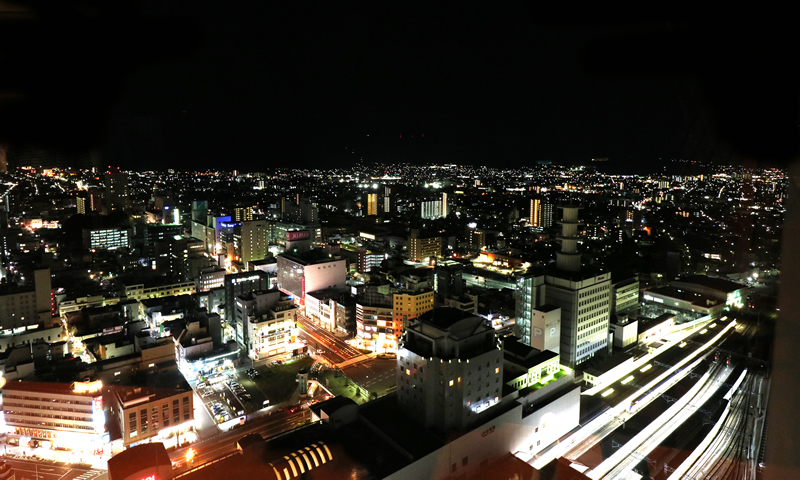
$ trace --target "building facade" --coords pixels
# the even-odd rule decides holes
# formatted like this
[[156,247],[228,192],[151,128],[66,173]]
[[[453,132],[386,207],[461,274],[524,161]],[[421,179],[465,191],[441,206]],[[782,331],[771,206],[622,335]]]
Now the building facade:
[[411,322],[405,329],[397,354],[398,366],[397,375],[398,403],[405,413],[425,427],[436,427],[443,431],[459,431],[480,423],[489,408],[499,403],[502,393],[503,365],[503,351],[494,331],[485,319],[451,309],[437,309],[435,316],[432,312]]
[[109,440],[105,427],[105,417],[103,409],[102,382],[84,382],[66,383],[46,382],[16,381],[7,383],[3,388],[3,406],[7,440],[10,445],[42,446],[91,453],[102,450]]

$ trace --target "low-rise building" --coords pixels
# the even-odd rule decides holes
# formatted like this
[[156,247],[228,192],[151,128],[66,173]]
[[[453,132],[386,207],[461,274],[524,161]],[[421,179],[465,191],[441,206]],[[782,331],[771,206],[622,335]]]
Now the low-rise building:
[[166,283],[166,284],[158,282],[151,284],[146,283],[125,285],[125,294],[127,298],[139,300],[153,298],[158,298],[177,295],[190,295],[196,293],[197,286],[195,281],[183,281],[185,282]]
[[124,448],[132,447],[145,442],[162,442],[167,447],[176,446],[195,437],[194,428],[193,390],[179,372],[174,371],[167,374],[151,375],[146,386],[122,386],[113,388],[113,406],[122,436]]

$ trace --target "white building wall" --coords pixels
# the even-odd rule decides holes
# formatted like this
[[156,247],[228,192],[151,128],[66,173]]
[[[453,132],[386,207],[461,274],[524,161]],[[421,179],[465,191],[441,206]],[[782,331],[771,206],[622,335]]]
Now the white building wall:
[[580,418],[580,386],[554,400],[528,415],[523,415],[523,407],[521,403],[502,415],[477,427],[449,444],[387,477],[387,480],[407,480],[428,479],[441,480],[464,475],[468,478],[476,474],[482,462],[486,460],[490,463],[509,453],[523,452],[529,455],[535,455],[577,426]]
[[304,293],[331,288],[344,288],[346,279],[346,259],[323,263],[304,266],[305,288]]

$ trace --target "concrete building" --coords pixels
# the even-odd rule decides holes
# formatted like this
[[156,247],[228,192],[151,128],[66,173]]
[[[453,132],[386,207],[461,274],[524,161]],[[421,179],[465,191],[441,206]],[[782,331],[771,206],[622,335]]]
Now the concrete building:
[[120,228],[107,228],[105,229],[83,229],[83,245],[88,250],[97,250],[101,249],[110,250],[115,250],[121,248],[130,248],[130,233],[128,229]]
[[226,274],[225,270],[217,266],[211,266],[201,269],[197,281],[197,292],[204,292],[215,288],[224,287],[224,279]]
[[259,292],[252,292],[237,297],[235,316],[237,342],[245,349],[249,358],[256,360],[287,352],[297,347],[296,342],[296,329],[295,324],[297,308],[294,303],[278,290],[271,290]]
[[638,308],[639,302],[639,290],[640,286],[638,277],[632,277],[614,283],[611,288],[612,301],[611,308],[611,313],[613,314],[629,312]]
[[112,389],[113,395],[113,409],[121,432],[124,449],[148,442],[162,442],[168,447],[177,446],[178,438],[194,431],[194,415],[193,392],[190,386],[179,372],[175,371],[168,374],[162,373],[150,376],[148,386],[116,386]]
[[418,262],[424,261],[426,259],[441,257],[441,237],[437,237],[421,238],[418,230],[412,230],[411,234],[408,241],[408,256],[410,260]]
[[561,338],[559,352],[562,364],[572,368],[597,354],[608,350],[611,297],[610,292],[611,273],[601,268],[581,265],[581,254],[577,252],[578,226],[582,223],[578,218],[579,206],[563,206],[562,232],[559,238],[563,249],[557,253],[556,268],[549,271],[545,277],[546,287],[545,298],[547,303],[561,309]]
[[422,289],[415,291],[402,291],[393,294],[393,300],[392,304],[394,325],[396,336],[399,337],[408,321],[418,317],[424,313],[433,310],[435,305],[434,293],[432,289]]
[[164,283],[159,280],[146,283],[125,285],[125,294],[128,299],[142,300],[145,299],[159,298],[177,295],[188,295],[196,293],[196,285],[195,281],[174,282]]
[[225,298],[223,310],[218,310],[228,326],[234,329],[237,341],[242,345],[244,341],[242,335],[245,335],[244,330],[239,331],[245,327],[236,323],[236,299],[241,296],[254,292],[265,292],[270,290],[268,274],[259,271],[257,272],[246,272],[226,275],[224,279],[224,285]]
[[546,290],[545,277],[543,273],[529,273],[516,277],[516,287],[514,292],[515,304],[515,315],[516,321],[515,330],[515,334],[524,343],[530,345],[532,333],[532,327],[534,310],[545,303],[545,294]]
[[235,246],[240,261],[245,263],[246,268],[252,262],[262,260],[268,255],[268,236],[269,226],[266,220],[252,220],[242,221],[238,234],[234,233],[236,248]]
[[107,214],[116,211],[122,211],[130,209],[129,182],[128,174],[123,172],[118,171],[106,173],[105,178],[105,190],[106,210]]
[[49,268],[35,270],[33,285],[19,286],[15,284],[7,284],[0,286],[0,330],[10,330],[22,328],[30,328],[42,324],[50,327],[52,317],[55,313],[55,299],[51,285],[51,274]]
[[670,282],[671,286],[679,290],[683,290],[699,294],[703,296],[715,299],[729,308],[743,308],[747,301],[749,290],[748,286],[719,278],[715,278],[703,275],[694,275]]
[[561,334],[561,308],[553,305],[545,304],[532,310],[531,317],[530,337],[528,342],[523,341],[521,342],[540,351],[548,351],[556,353],[560,353]]
[[454,309],[443,308],[430,312],[414,320],[406,326],[397,355],[398,363],[397,380],[399,405],[404,412],[426,428],[434,427],[444,431],[455,431],[466,430],[484,420],[490,408],[499,403],[502,394],[503,364],[503,352],[494,330],[484,318],[476,317]]
[[306,309],[306,316],[319,322],[322,327],[330,331],[338,330],[342,333],[353,333],[347,330],[347,325],[353,322],[346,316],[355,314],[354,308],[348,308],[350,297],[349,292],[344,289],[327,289],[314,292],[307,292],[305,305]]
[[503,341],[503,359],[505,383],[516,390],[520,390],[544,383],[554,379],[554,375],[561,370],[558,353],[551,351],[543,351],[525,344],[515,337],[506,337]]
[[4,417],[6,427],[7,443],[11,445],[20,445],[24,442],[33,447],[42,446],[56,449],[77,450],[90,450],[101,449],[109,440],[105,425],[105,415],[103,409],[103,382],[88,382],[62,383],[51,382],[15,381],[4,384],[2,394]]
[[439,198],[432,200],[422,201],[420,215],[422,219],[434,219],[446,217],[449,213],[447,193],[442,192]]
[[305,304],[306,293],[331,288],[345,288],[347,272],[346,261],[338,257],[332,257],[317,251],[311,251],[306,253],[294,255],[281,254],[277,257],[278,265],[278,287],[287,294],[295,296],[301,305]]
[[393,353],[397,351],[397,337],[396,332],[402,330],[402,326],[395,326],[393,318],[393,311],[391,305],[371,305],[358,301],[356,305],[356,319],[357,331],[356,336],[357,348],[380,353]]

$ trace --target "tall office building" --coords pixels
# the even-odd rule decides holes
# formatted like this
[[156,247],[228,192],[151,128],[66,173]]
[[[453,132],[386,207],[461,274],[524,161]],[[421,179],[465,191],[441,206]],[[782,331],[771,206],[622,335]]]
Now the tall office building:
[[393,192],[393,187],[389,186],[384,186],[383,195],[383,201],[381,207],[382,212],[388,214],[393,214],[396,210],[396,193]]
[[240,261],[247,263],[265,259],[268,252],[268,232],[269,226],[266,220],[252,220],[250,221],[242,221],[240,232],[240,249],[239,251]]
[[464,430],[485,420],[487,409],[499,403],[503,386],[503,349],[493,329],[485,319],[451,308],[439,308],[413,320],[405,329],[397,356],[398,404],[407,415],[427,428],[434,427],[443,432]]
[[562,251],[557,253],[556,268],[551,270],[545,277],[546,285],[546,304],[561,308],[561,339],[559,352],[562,364],[572,368],[589,359],[599,352],[607,351],[609,340],[609,328],[611,297],[611,274],[607,270],[592,266],[581,266],[581,254],[577,252],[578,228],[581,222],[578,218],[579,206],[563,206],[562,232],[559,238],[562,244]]
[[105,174],[105,196],[107,214],[116,211],[123,211],[130,208],[129,187],[129,178],[127,173],[119,171],[111,172]]

